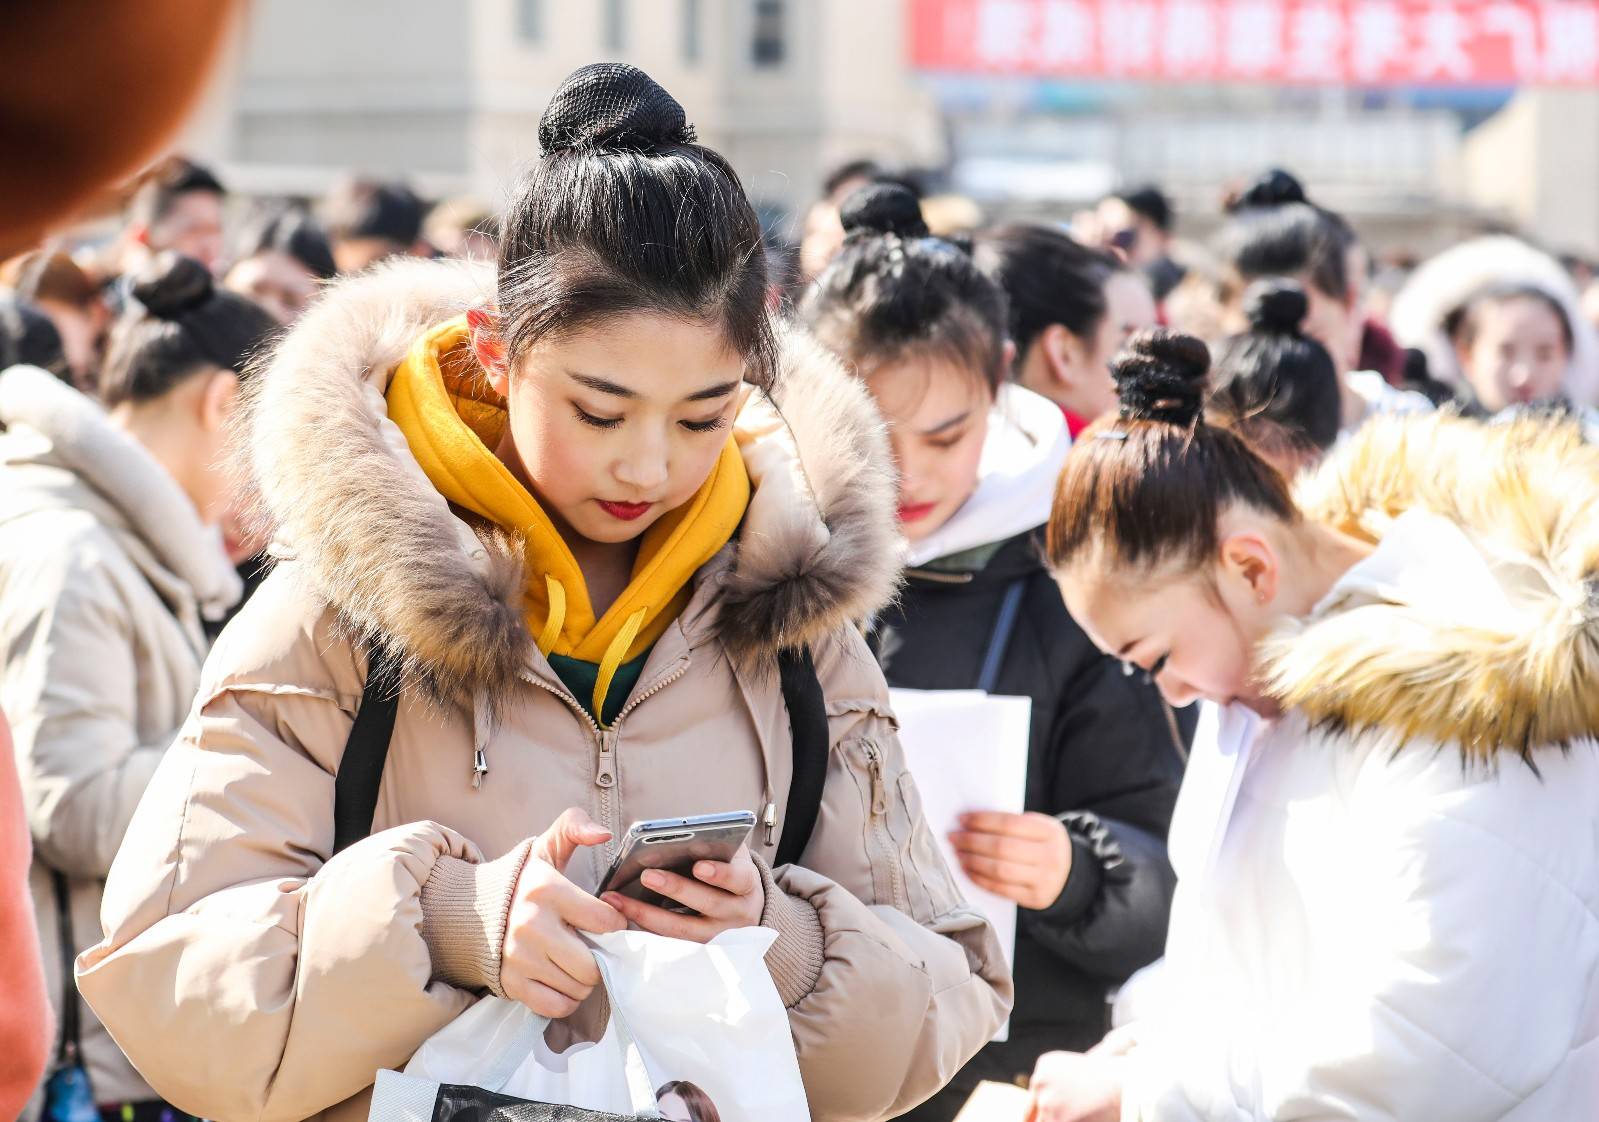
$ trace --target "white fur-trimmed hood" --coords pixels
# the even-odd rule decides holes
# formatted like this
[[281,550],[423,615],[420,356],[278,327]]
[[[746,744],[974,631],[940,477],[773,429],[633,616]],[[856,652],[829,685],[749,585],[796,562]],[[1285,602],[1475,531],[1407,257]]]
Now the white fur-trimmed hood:
[[[382,642],[401,659],[409,675],[443,697],[484,690],[494,699],[508,690],[526,664],[532,645],[520,609],[523,569],[520,544],[506,536],[475,535],[428,482],[387,414],[382,395],[391,372],[423,330],[494,299],[494,273],[481,266],[407,260],[335,284],[263,361],[241,414],[243,465],[253,487],[257,517],[354,634]],[[726,565],[718,570],[711,632],[738,662],[760,662],[876,611],[895,593],[898,577],[894,471],[883,425],[865,389],[819,346],[792,328],[782,333],[779,381],[770,398],[754,393],[738,417],[754,494]]]

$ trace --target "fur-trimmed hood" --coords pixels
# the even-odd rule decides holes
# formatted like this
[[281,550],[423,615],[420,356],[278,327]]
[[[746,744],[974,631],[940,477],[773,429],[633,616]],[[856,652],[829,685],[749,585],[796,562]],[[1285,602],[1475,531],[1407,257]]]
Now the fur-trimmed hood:
[[1373,420],[1300,487],[1299,502],[1307,516],[1378,544],[1377,551],[1343,578],[1315,612],[1267,641],[1265,677],[1278,700],[1303,711],[1311,720],[1352,731],[1379,730],[1399,737],[1457,745],[1467,759],[1487,761],[1506,749],[1521,755],[1599,735],[1599,449],[1585,443],[1576,426],[1532,418],[1493,426],[1444,415]]
[[[383,395],[390,373],[423,330],[494,299],[494,276],[488,268],[452,263],[402,261],[334,285],[264,360],[242,412],[244,466],[256,495],[256,514],[274,534],[274,554],[290,557],[353,633],[381,640],[400,656],[410,675],[442,697],[482,690],[501,697],[524,669],[533,646],[521,610],[524,566],[519,542],[474,533],[429,483],[386,411]],[[872,614],[893,596],[898,580],[895,479],[884,427],[864,388],[806,335],[784,332],[779,382],[770,396],[753,393],[735,423],[754,491],[736,541],[700,573],[700,591],[683,616],[702,625],[741,663],[766,662],[784,647],[813,642],[838,627]]]

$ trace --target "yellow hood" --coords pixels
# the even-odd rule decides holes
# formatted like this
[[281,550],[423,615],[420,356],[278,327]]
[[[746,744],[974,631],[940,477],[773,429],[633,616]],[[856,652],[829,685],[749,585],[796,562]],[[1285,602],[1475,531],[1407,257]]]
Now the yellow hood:
[[707,481],[690,500],[657,521],[644,534],[629,585],[602,617],[596,620],[581,569],[545,510],[494,453],[508,420],[505,402],[491,387],[471,351],[464,315],[424,332],[395,371],[386,394],[389,413],[430,481],[448,501],[512,532],[523,541],[526,565],[525,616],[542,652],[600,665],[593,712],[599,715],[615,669],[650,649],[685,606],[694,574],[730,540],[743,517],[750,498],[749,478],[734,439],[729,439]]

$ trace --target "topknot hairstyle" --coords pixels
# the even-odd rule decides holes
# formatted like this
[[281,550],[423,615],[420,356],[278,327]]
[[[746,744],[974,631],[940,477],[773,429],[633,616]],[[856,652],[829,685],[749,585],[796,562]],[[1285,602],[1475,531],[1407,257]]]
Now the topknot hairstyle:
[[625,64],[597,63],[576,70],[557,89],[541,118],[538,133],[543,155],[508,207],[503,221],[498,270],[498,304],[508,359],[513,363],[536,341],[581,330],[602,319],[646,311],[716,324],[745,362],[745,380],[768,387],[776,375],[776,344],[768,312],[766,260],[760,224],[733,169],[721,155],[697,143],[682,106],[644,72]]
[[1070,452],[1056,489],[1046,540],[1048,560],[1057,569],[1084,561],[1109,574],[1174,564],[1186,570],[1199,570],[1215,561],[1220,545],[1217,521],[1224,510],[1236,504],[1251,506],[1289,523],[1300,519],[1283,477],[1234,430],[1206,422],[1203,408],[1210,358],[1202,341],[1161,328],[1137,334],[1112,366],[1122,401],[1119,415],[1100,419],[1087,429]]
[[955,242],[930,236],[916,197],[898,184],[880,183],[861,188],[846,199],[839,211],[846,234],[844,246],[816,283],[801,307],[805,320],[823,343],[861,371],[916,356],[942,358],[977,374],[994,393],[1007,378],[1004,356],[1009,314],[1003,292],[975,263],[970,252]]

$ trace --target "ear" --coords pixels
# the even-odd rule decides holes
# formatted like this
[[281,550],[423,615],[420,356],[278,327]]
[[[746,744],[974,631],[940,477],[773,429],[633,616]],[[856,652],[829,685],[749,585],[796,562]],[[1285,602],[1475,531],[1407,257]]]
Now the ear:
[[1066,388],[1076,388],[1081,380],[1079,374],[1088,360],[1087,349],[1083,341],[1062,324],[1047,325],[1038,340],[1044,347],[1044,354],[1052,382]]
[[147,248],[150,246],[150,230],[148,224],[138,223],[129,227],[128,236],[131,242]]
[[1275,597],[1279,588],[1280,568],[1276,553],[1264,537],[1256,533],[1242,532],[1227,537],[1221,544],[1221,563],[1223,575],[1235,582],[1235,586],[1247,589],[1249,598],[1262,605],[1270,603]]
[[1008,373],[1015,370],[1018,351],[1015,341],[1007,338],[1004,343],[1002,355],[1002,369]]
[[218,431],[226,424],[238,396],[240,385],[239,376],[230,370],[221,370],[208,376],[199,398],[199,421],[205,432]]
[[502,397],[507,397],[509,389],[509,368],[506,361],[505,347],[500,334],[497,311],[488,307],[480,307],[469,310],[467,315],[472,351],[486,373],[493,388]]

